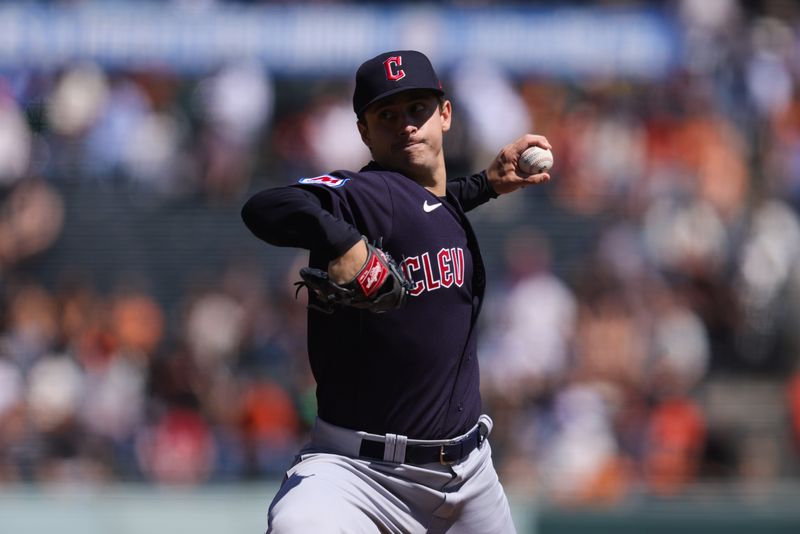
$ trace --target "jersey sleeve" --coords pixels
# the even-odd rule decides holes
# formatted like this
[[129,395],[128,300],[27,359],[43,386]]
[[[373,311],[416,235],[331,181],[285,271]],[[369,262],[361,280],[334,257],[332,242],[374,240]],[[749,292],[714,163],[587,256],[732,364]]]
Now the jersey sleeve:
[[464,211],[467,212],[487,202],[491,199],[499,197],[491,186],[486,175],[485,170],[470,176],[457,178],[447,182],[447,190],[458,199]]
[[314,191],[292,186],[285,186],[265,190],[253,195],[242,208],[241,216],[245,224],[255,236],[272,245],[279,246],[304,248],[331,259],[341,256],[360,240],[362,233],[343,217],[338,203],[326,202],[325,195],[317,195]]

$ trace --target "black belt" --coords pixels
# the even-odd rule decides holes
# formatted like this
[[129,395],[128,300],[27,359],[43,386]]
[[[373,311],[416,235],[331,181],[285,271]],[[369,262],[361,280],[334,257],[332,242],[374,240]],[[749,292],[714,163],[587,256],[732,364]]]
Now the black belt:
[[[464,458],[483,442],[488,434],[489,428],[481,421],[474,429],[460,440],[441,445],[427,444],[407,444],[403,463],[414,464],[423,464],[437,462],[446,465],[456,463]],[[363,439],[360,446],[359,457],[374,460],[384,461],[385,443],[380,441],[375,441]]]

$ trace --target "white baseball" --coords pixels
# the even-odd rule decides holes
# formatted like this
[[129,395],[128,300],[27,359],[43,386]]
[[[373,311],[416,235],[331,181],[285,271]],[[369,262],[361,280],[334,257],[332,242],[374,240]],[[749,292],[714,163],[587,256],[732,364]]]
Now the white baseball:
[[521,171],[527,174],[537,174],[549,171],[554,162],[551,150],[535,146],[526,149],[520,156],[518,166]]

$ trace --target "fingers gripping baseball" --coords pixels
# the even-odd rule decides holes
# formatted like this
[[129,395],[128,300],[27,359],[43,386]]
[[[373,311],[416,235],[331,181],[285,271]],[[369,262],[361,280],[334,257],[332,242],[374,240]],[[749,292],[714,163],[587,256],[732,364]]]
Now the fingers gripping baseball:
[[340,284],[333,281],[328,272],[308,267],[300,269],[301,281],[296,283],[298,292],[302,287],[307,287],[312,295],[309,301],[309,307],[327,313],[332,313],[336,306],[347,306],[368,310],[375,313],[381,313],[403,307],[411,284],[402,271],[389,254],[370,244],[364,239],[367,250],[366,262],[349,282]]
[[[526,150],[536,147],[549,151],[551,146],[547,139],[542,135],[527,134],[503,148],[487,170],[487,177],[494,190],[499,194],[505,194],[527,186],[546,182],[550,180],[549,167],[536,166],[532,167],[527,165],[531,163],[537,164],[540,160],[532,153],[525,154]],[[552,152],[549,159],[552,165]]]

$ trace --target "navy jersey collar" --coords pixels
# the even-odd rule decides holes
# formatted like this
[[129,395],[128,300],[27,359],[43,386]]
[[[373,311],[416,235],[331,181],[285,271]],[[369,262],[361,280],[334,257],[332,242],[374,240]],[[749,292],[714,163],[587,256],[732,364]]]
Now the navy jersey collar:
[[376,162],[374,161],[370,161],[367,165],[362,168],[361,168],[360,172],[375,171],[388,171],[390,170],[383,167]]
[[[369,162],[366,166],[362,167],[359,172],[389,172],[398,174],[416,183],[413,179],[407,176],[401,172],[383,167],[378,163],[373,160]],[[448,192],[443,196],[438,198],[450,197],[451,196]]]

